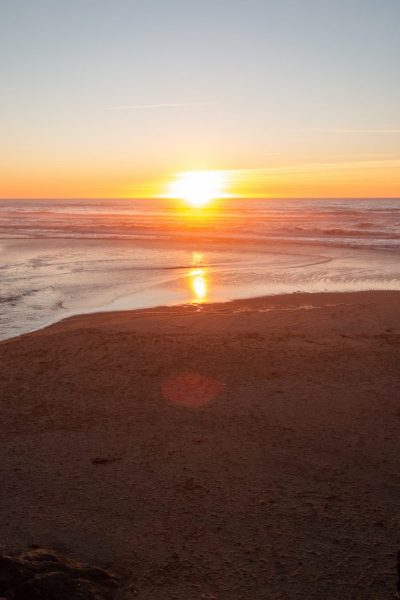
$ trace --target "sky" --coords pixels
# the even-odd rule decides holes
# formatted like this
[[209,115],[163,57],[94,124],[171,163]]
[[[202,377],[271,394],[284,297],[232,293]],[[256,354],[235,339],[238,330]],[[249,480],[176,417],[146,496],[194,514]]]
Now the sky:
[[237,196],[311,197],[400,197],[400,0],[67,0],[0,0],[0,198],[147,197],[163,195],[175,173],[210,169],[227,173],[229,192]]

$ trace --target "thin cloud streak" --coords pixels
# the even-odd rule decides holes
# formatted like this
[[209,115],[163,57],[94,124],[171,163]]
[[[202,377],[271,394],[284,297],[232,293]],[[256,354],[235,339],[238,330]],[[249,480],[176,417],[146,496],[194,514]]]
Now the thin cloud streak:
[[[358,129],[336,128],[314,128],[307,131],[326,133],[342,133],[375,134],[400,134],[400,129]],[[307,130],[303,130],[304,132]]]
[[239,169],[225,170],[233,175],[259,175],[260,177],[283,173],[298,174],[321,173],[333,171],[369,170],[384,169],[400,169],[400,158],[385,160],[366,160],[346,162],[336,161],[332,162],[310,163],[303,163],[295,165],[286,165],[248,169]]
[[146,104],[138,104],[128,105],[112,106],[107,108],[107,110],[119,111],[141,109],[146,109],[169,108],[191,107],[210,106],[213,104],[200,102],[198,103],[168,103]]

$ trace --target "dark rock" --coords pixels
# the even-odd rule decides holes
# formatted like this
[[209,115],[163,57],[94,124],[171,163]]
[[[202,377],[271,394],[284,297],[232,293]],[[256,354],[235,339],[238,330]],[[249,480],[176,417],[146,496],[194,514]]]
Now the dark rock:
[[0,555],[0,596],[8,600],[112,600],[115,596],[118,586],[118,580],[106,571],[100,568],[87,566],[71,560],[50,551],[42,550],[35,550],[16,557]]

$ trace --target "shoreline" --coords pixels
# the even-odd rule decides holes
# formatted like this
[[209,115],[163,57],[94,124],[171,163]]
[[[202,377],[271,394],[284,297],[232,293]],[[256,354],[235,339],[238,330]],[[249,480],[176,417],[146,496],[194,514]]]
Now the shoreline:
[[[302,291],[251,296],[243,298],[230,299],[212,302],[183,302],[168,304],[161,304],[148,307],[143,307],[124,309],[111,309],[112,305],[122,301],[130,296],[122,296],[115,301],[109,304],[82,312],[71,311],[71,314],[51,320],[36,328],[26,332],[20,333],[10,337],[0,339],[0,345],[7,342],[23,338],[74,319],[89,319],[98,315],[118,315],[128,313],[148,313],[172,311],[181,308],[190,311],[207,313],[215,309],[227,307],[230,305],[254,303],[256,304],[266,302],[270,300],[277,300],[278,304],[286,304],[291,299],[300,300],[304,300],[311,297],[319,301],[329,296],[336,298],[343,296],[352,299],[352,296],[375,295],[398,294],[400,300],[400,290],[392,289],[370,289],[354,291],[352,290],[336,291],[312,291],[308,292]],[[299,306],[296,308],[300,309],[303,307]],[[275,310],[272,306],[270,310]]]
[[399,291],[276,295],[224,303],[158,308],[74,316],[40,330],[0,343],[2,418],[0,424],[0,455],[2,467],[2,498],[0,516],[3,523],[0,550],[6,554],[23,552],[29,545],[52,550],[80,562],[99,565],[118,575],[142,597],[151,600],[300,598],[336,600],[340,598],[387,599],[395,592],[400,490],[400,412],[398,403],[400,351]]
[[[177,243],[164,252],[162,242],[148,247],[142,244],[101,243],[97,241],[85,242],[78,240],[68,241],[61,255],[55,240],[41,240],[22,243],[23,249],[12,245],[5,252],[4,290],[0,300],[1,339],[9,339],[77,314],[89,314],[102,311],[151,308],[155,306],[184,304],[196,301],[196,285],[200,285],[208,302],[229,301],[233,299],[285,294],[303,290],[308,293],[338,291],[346,292],[358,289],[400,289],[396,255],[391,251],[344,248],[330,246],[289,243],[279,244],[263,243],[263,252],[253,244],[242,246],[235,251],[229,246],[190,247]],[[26,265],[15,279],[13,264],[24,260]],[[201,277],[197,283],[194,274],[196,269],[202,269]]]

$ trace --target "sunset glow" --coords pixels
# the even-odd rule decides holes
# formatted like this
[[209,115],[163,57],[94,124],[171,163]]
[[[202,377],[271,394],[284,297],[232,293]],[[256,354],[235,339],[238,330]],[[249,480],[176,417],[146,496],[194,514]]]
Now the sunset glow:
[[395,390],[400,389],[400,0],[0,0],[1,95],[0,103],[0,398],[3,402],[0,456],[2,466],[0,600],[69,599],[233,600],[366,598],[400,598],[400,552],[397,496],[400,449],[400,407]]
[[194,208],[200,208],[208,204],[212,201],[225,195],[225,191],[226,179],[223,173],[215,171],[193,171],[178,174],[170,186],[169,197],[180,199]]
[[[307,5],[289,0],[274,2],[255,0],[250,11],[245,2],[184,2],[180,0],[145,2],[120,2],[114,10],[109,2],[45,2],[50,10],[38,10],[36,1],[22,0],[23,11],[17,2],[0,3],[0,28],[3,58],[0,157],[0,199],[139,199],[173,198],[199,217],[215,199],[230,197],[248,198],[396,198],[400,196],[400,143],[398,58],[400,39],[396,25],[399,21],[400,2],[369,2],[362,28],[359,20],[366,4],[359,0],[349,3],[310,1]],[[140,23],[139,31],[132,30],[132,24]],[[322,35],[329,23],[329,36]]]

